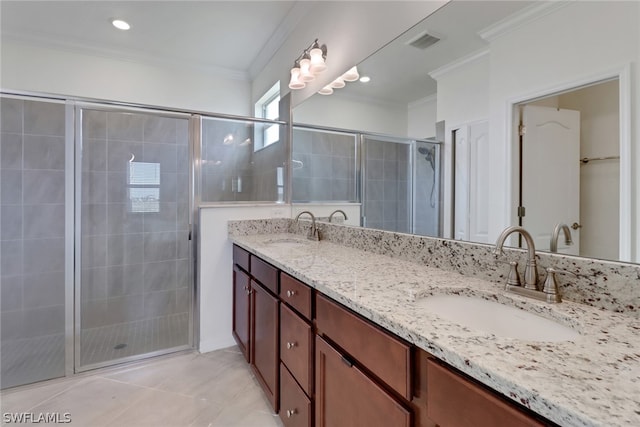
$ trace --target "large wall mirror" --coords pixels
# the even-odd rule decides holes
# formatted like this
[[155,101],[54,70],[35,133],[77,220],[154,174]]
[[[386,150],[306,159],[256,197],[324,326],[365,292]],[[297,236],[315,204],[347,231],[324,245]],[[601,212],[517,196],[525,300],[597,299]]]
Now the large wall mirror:
[[610,260],[640,262],[638,175],[640,122],[637,108],[640,103],[640,2],[611,1],[519,2],[453,0],[358,65],[359,74],[370,78],[369,83],[353,82],[327,96],[316,94],[293,109],[293,123],[416,139],[436,138],[436,122],[445,129],[439,140],[441,221],[437,236],[492,244],[504,226],[521,224],[535,235],[537,250],[551,251],[553,231],[559,223],[568,225],[574,244],[567,246],[562,231],[555,251],[568,254]]

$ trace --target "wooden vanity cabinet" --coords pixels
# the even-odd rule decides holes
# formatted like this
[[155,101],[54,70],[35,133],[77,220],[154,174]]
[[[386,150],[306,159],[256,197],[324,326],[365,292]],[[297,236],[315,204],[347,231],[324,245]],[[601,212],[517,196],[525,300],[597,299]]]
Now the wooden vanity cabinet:
[[278,292],[278,270],[272,266],[241,248],[234,245],[233,250],[233,335],[273,407],[274,411],[278,412],[279,382],[279,300],[277,296]]
[[556,426],[550,422],[445,364],[426,352],[410,344],[257,257],[234,245],[233,288],[233,335],[252,368],[274,410],[278,412],[284,427],[327,427],[437,427],[498,426],[521,427]]

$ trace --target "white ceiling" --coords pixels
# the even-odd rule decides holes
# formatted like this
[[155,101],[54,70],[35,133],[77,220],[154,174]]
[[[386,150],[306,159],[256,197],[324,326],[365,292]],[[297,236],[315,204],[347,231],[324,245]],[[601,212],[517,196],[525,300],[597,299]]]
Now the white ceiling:
[[[145,61],[165,61],[212,69],[224,74],[248,78],[254,60],[258,58],[263,48],[273,49],[272,54],[279,46],[268,43],[272,38],[277,41],[282,38],[282,32],[294,24],[289,23],[296,1],[11,1],[1,0],[0,4],[2,37],[41,43],[74,50],[91,51],[98,54]],[[127,31],[116,30],[111,24],[111,19],[116,17],[128,21],[132,28]]]
[[[222,75],[250,80],[260,71],[316,1],[211,1],[24,1],[0,0],[1,37],[38,43],[60,48],[139,61],[176,63],[182,66],[205,68]],[[454,0],[359,65],[361,74],[371,74],[372,82],[367,85],[351,83],[338,91],[340,95],[380,99],[386,102],[409,103],[435,92],[435,82],[426,74],[487,44],[477,35],[478,31],[529,5],[531,1],[470,1]],[[425,30],[443,39],[423,52],[404,43]],[[127,20],[133,27],[128,31],[116,30],[109,21],[115,17]]]

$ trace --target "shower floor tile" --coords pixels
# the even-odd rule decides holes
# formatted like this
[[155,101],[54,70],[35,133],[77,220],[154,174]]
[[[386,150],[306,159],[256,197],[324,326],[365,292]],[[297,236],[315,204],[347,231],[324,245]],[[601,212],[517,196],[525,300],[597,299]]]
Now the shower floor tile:
[[0,343],[0,385],[1,389],[60,377],[65,375],[65,339],[63,334],[57,334],[40,337],[11,340],[5,340]]
[[81,330],[81,366],[87,366],[95,364],[163,350],[186,346],[189,344],[189,316],[187,312],[174,315]]

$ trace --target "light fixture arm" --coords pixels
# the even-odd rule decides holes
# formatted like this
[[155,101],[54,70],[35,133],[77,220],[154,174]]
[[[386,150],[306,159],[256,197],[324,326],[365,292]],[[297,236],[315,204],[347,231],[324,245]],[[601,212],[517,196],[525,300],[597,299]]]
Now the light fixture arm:
[[318,43],[318,39],[315,39],[315,41],[309,45],[306,49],[304,49],[302,54],[293,62],[297,63],[305,57],[309,57],[310,55],[310,51],[315,48],[319,48],[322,52],[322,56],[324,60],[326,60],[327,54],[327,46],[323,44],[321,47]]

